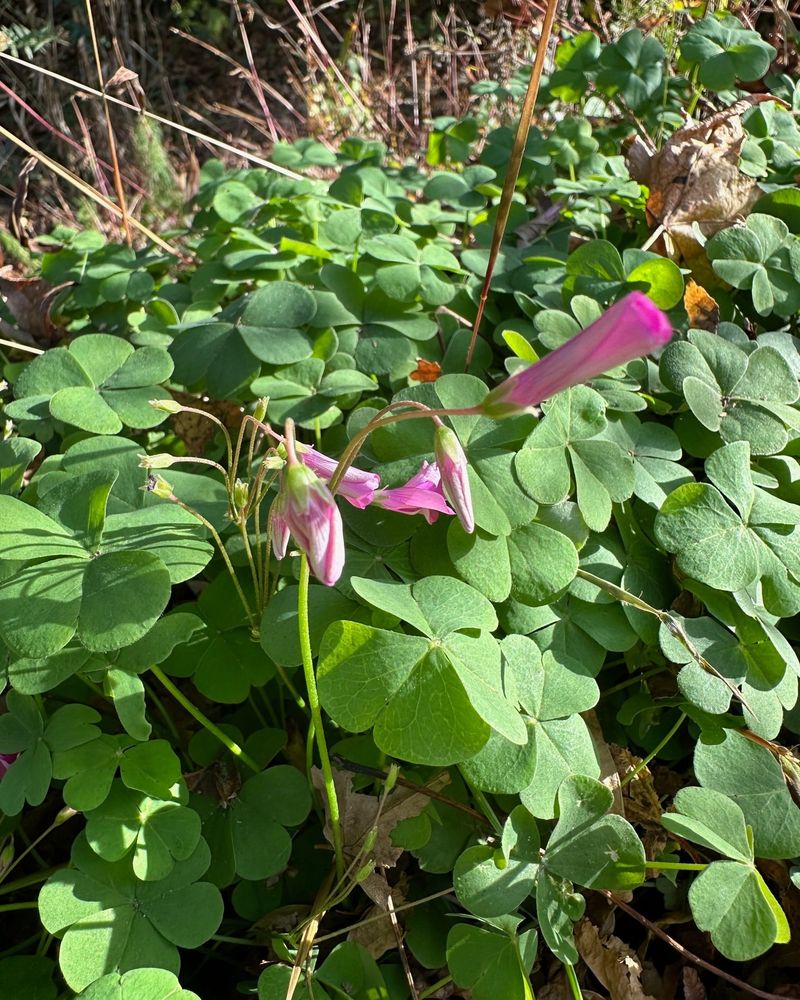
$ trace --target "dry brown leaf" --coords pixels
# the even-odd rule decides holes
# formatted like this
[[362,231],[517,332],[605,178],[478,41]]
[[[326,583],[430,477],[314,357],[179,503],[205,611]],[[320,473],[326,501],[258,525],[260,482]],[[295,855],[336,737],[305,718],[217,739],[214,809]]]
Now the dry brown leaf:
[[694,967],[687,966],[683,968],[683,982],[684,1000],[707,1000],[707,993],[698,973]]
[[713,276],[694,226],[707,238],[746,216],[761,192],[755,179],[743,173],[739,167],[741,149],[746,137],[740,115],[759,99],[753,96],[702,122],[691,122],[675,132],[645,166],[640,158],[634,163],[637,174],[651,187],[646,209],[653,228],[663,225],[667,254],[697,269],[698,273],[711,280]]
[[[172,417],[171,426],[174,432],[184,443],[190,455],[202,456],[207,445],[214,437],[217,432],[217,427],[214,422],[194,413],[181,412]],[[177,402],[211,414],[220,420],[233,435],[239,430],[244,414],[243,408],[238,404],[223,400],[212,400],[171,389],[171,393]]]
[[613,934],[606,938],[601,938],[599,931],[589,920],[583,919],[576,925],[575,932],[576,945],[582,958],[599,982],[608,990],[611,1000],[656,1000],[652,995],[644,992],[641,982],[642,965],[637,955],[622,941]]
[[[379,816],[380,797],[354,791],[351,773],[334,769],[334,782],[338,799],[341,819],[344,851],[346,858],[351,861],[359,855],[365,840],[372,830],[376,829],[376,839],[367,859],[373,861],[376,868],[383,869],[395,866],[404,849],[392,845],[391,832],[399,821],[419,815],[431,800],[424,794],[403,786],[396,787],[387,797]],[[427,786],[438,792],[450,782],[449,775],[445,772]],[[312,770],[312,780],[315,788],[322,793],[324,789],[322,773],[317,767]],[[329,817],[326,808],[325,837],[331,844],[333,840]]]
[[420,358],[417,358],[417,368],[409,374],[410,380],[424,383],[436,381],[442,375],[442,370],[440,364],[436,361],[431,361]]
[[397,942],[390,918],[386,909],[375,904],[367,910],[361,920],[370,920],[370,922],[360,924],[347,934],[347,940],[362,945],[376,961],[386,953],[397,947]]
[[690,327],[715,332],[720,319],[719,305],[707,290],[690,278],[687,283],[684,294],[684,305],[688,315]]
[[[625,815],[629,821],[644,828],[643,842],[648,857],[656,856],[665,848],[668,838],[661,823],[662,808],[660,799],[655,789],[652,774],[648,767],[644,767],[622,789]],[[621,778],[633,772],[643,761],[625,748],[610,744],[610,751],[614,759],[617,771]]]
[[0,292],[7,308],[14,318],[15,326],[0,319],[0,331],[7,337],[22,344],[44,348],[52,346],[61,331],[52,321],[50,312],[55,296],[72,283],[53,286],[44,280],[26,277],[9,264],[0,268]]
[[595,712],[591,710],[581,714],[593,740],[595,752],[601,771],[600,780],[613,793],[614,801],[610,811],[625,817],[625,806],[620,783],[620,775],[610,748],[606,742],[599,721]]

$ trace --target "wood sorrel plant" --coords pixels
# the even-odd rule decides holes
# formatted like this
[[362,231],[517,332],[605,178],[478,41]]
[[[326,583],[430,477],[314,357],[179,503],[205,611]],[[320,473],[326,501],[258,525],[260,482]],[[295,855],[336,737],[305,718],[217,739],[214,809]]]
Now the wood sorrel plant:
[[[470,164],[428,174],[388,164],[376,146],[348,140],[337,154],[310,142],[277,149],[303,180],[205,165],[185,262],[107,244],[95,234],[58,232],[41,260],[41,277],[65,288],[57,315],[69,336],[35,360],[5,365],[7,437],[0,445],[0,631],[5,690],[0,716],[0,909],[14,918],[0,962],[0,991],[88,996],[217,996],[430,997],[446,989],[525,1000],[538,987],[597,988],[581,956],[608,947],[597,905],[625,910],[633,919],[614,932],[644,957],[634,920],[714,978],[761,992],[782,986],[782,945],[791,933],[800,830],[795,742],[799,664],[793,647],[800,596],[797,556],[798,256],[793,205],[800,136],[791,114],[765,100],[745,111],[725,93],[719,121],[743,132],[739,184],[765,182],[756,210],[706,239],[707,291],[688,285],[677,263],[641,246],[658,205],[612,151],[631,121],[668,138],[681,105],[755,74],[772,49],[727,14],[686,28],[680,52],[699,68],[683,79],[656,41],[634,30],[605,46],[589,31],[562,45],[542,93],[554,126],[519,133],[511,171],[509,130],[488,131]],[[461,155],[479,123],[437,123],[430,161]],[[528,221],[526,248],[487,232],[501,186],[524,195],[506,203],[510,227]],[[591,115],[565,114],[561,102],[593,99]],[[604,125],[594,111],[624,106],[624,117]],[[644,991],[629,955],[630,992]],[[667,912],[686,919],[663,930]]]

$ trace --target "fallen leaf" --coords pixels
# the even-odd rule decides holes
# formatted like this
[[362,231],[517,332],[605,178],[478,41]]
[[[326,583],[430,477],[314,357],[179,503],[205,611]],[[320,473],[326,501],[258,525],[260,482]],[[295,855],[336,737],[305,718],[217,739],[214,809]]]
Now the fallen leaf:
[[583,919],[575,926],[575,942],[581,957],[601,984],[608,990],[611,1000],[656,1000],[652,995],[644,992],[641,982],[642,965],[637,955],[621,940],[613,935],[602,939],[597,928],[588,919]]
[[754,95],[701,122],[690,122],[673,133],[661,149],[652,156],[648,166],[636,161],[637,175],[645,180],[651,190],[647,205],[648,218],[653,228],[663,226],[666,252],[670,257],[686,263],[707,280],[713,280],[713,274],[705,258],[702,237],[708,237],[745,216],[761,193],[757,181],[739,170],[739,158],[746,135],[740,115],[760,99]]
[[5,336],[24,345],[43,348],[52,347],[62,331],[52,321],[50,313],[53,302],[57,295],[72,282],[54,286],[41,279],[26,277],[9,264],[0,268],[0,293],[8,310],[14,318],[15,326],[0,318],[0,331]]
[[[207,445],[216,435],[218,428],[214,422],[196,413],[182,412],[175,415],[172,419],[171,425],[174,432],[184,443],[189,454],[196,456],[202,456]],[[243,408],[238,404],[223,400],[211,400],[206,397],[200,397],[171,389],[171,394],[177,402],[185,406],[201,410],[218,418],[231,433],[235,434],[240,427],[244,414]]]
[[720,319],[719,305],[707,290],[690,278],[687,283],[684,294],[684,305],[688,315],[690,328],[706,330],[710,332],[715,332]]
[[[386,798],[382,809],[380,809],[381,797],[354,791],[352,783],[353,774],[340,770],[334,770],[334,779],[341,819],[344,853],[351,862],[360,854],[367,836],[375,829],[375,842],[364,861],[372,860],[376,868],[394,867],[403,852],[402,848],[394,846],[391,841],[391,833],[400,821],[419,815],[431,800],[423,793],[404,786],[397,786]],[[426,787],[438,792],[450,782],[449,776],[445,771]],[[312,782],[325,800],[322,772],[316,768],[312,772]],[[325,838],[332,844],[333,838],[326,802]]]
[[413,381],[425,383],[435,381],[441,376],[442,372],[441,366],[438,362],[417,358],[417,366],[415,370],[411,372],[409,378]]
[[687,965],[683,970],[683,982],[684,1000],[707,1000],[707,993],[705,988],[696,969]]

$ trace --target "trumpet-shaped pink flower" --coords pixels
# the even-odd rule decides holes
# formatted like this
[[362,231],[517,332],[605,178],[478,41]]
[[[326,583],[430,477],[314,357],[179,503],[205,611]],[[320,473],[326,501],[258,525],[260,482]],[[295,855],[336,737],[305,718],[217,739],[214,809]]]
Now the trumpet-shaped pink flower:
[[436,464],[440,472],[442,488],[445,496],[457,515],[462,526],[467,533],[473,533],[475,524],[472,505],[471,490],[468,473],[468,461],[458,438],[451,428],[440,423],[435,432],[435,446]]
[[280,559],[285,554],[289,532],[293,536],[299,547],[307,556],[312,573],[327,586],[335,584],[341,575],[344,564],[344,544],[342,520],[334,499],[324,482],[309,468],[297,461],[291,461],[283,473],[279,495],[275,502],[278,506],[273,515],[273,545],[276,556]]
[[607,310],[596,322],[528,368],[506,380],[489,393],[479,405],[480,410],[489,417],[500,418],[517,414],[569,387],[589,380],[613,368],[650,352],[668,341],[673,333],[668,317],[641,292],[633,292]]
[[[380,478],[377,474],[358,469],[351,466],[345,473],[335,491],[353,506],[362,509],[372,503],[376,492],[380,486]],[[295,446],[300,460],[326,482],[331,479],[338,465],[338,461],[327,456],[310,446],[297,443]]]
[[440,513],[453,515],[454,511],[449,507],[441,486],[441,475],[437,465],[423,461],[421,469],[405,484],[400,487],[379,490],[375,495],[374,503],[382,508],[404,514],[422,514],[431,525],[436,521]]

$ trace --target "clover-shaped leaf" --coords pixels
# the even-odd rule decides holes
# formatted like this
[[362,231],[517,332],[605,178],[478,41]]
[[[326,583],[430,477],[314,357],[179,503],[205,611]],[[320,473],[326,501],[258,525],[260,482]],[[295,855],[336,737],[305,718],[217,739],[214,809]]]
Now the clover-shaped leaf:
[[430,243],[421,247],[408,237],[400,234],[386,234],[376,236],[365,241],[362,246],[364,252],[386,265],[378,268],[375,279],[379,288],[392,299],[409,302],[419,296],[429,305],[442,305],[450,301],[456,293],[453,285],[439,276],[441,272],[462,272],[457,259],[450,251],[435,243]]
[[66,781],[63,793],[67,804],[78,810],[86,812],[96,809],[104,802],[111,789],[114,776],[119,768],[122,783],[129,789],[146,793],[161,799],[171,799],[176,785],[181,782],[179,759],[166,741],[157,740],[136,744],[126,737],[95,733],[78,745],[61,748],[54,758],[53,776]]
[[291,838],[286,828],[299,826],[306,818],[312,806],[307,782],[299,771],[286,765],[277,765],[249,778],[232,796],[221,802],[202,795],[196,798],[197,807],[203,818],[203,832],[213,852],[213,862],[206,876],[217,885],[226,886],[237,876],[250,880],[267,879],[285,868],[291,853]]
[[54,772],[52,754],[81,746],[94,740],[99,732],[95,724],[100,718],[99,714],[87,706],[76,704],[66,705],[59,709],[46,721],[33,698],[11,691],[6,698],[7,712],[0,716],[0,754],[19,754],[7,771],[0,786],[0,810],[9,815],[17,815],[22,809],[25,801],[34,806],[44,801]]
[[736,289],[750,290],[754,309],[760,316],[769,316],[773,312],[782,317],[792,316],[800,307],[800,238],[790,234],[788,227],[780,218],[754,213],[749,215],[744,225],[721,230],[708,240],[705,250],[715,272]]
[[617,443],[597,436],[606,428],[605,405],[599,394],[583,385],[559,394],[543,407],[545,416],[529,437],[515,459],[515,469],[524,488],[538,503],[556,504],[568,498],[574,486],[580,511],[586,524],[594,530],[603,531],[611,518],[611,504],[630,498],[634,488],[633,460]]
[[694,759],[695,774],[703,787],[724,794],[741,808],[747,826],[752,828],[755,856],[761,858],[789,859],[800,854],[800,810],[793,800],[788,788],[780,765],[770,751],[733,730],[725,729],[722,741],[715,736],[710,740],[701,739],[696,745]]
[[151,882],[165,878],[170,874],[176,861],[184,861],[192,855],[200,839],[201,827],[200,818],[195,811],[173,800],[153,798],[126,787],[122,782],[114,782],[104,803],[86,814],[87,823],[85,833],[87,841],[94,852],[107,861],[116,862],[132,854],[132,870],[139,880]]
[[555,57],[556,70],[551,74],[549,81],[549,89],[553,96],[569,103],[577,102],[583,97],[588,86],[589,77],[595,69],[601,50],[600,40],[593,31],[583,31],[561,42],[556,50]]
[[638,289],[643,290],[660,308],[669,309],[676,305],[682,297],[684,285],[680,270],[674,262],[651,252],[632,249],[627,250],[621,255],[615,246],[607,240],[595,239],[584,244],[571,253],[567,259],[564,289],[568,294],[582,294],[603,302],[608,302],[623,292]]
[[637,27],[624,32],[613,44],[604,46],[599,60],[600,70],[596,83],[607,93],[621,95],[628,106],[636,110],[661,89],[664,73],[665,51],[659,40],[652,35],[644,35]]
[[59,964],[64,978],[73,990],[79,991],[104,975],[114,972],[123,973],[141,967],[162,968],[177,974],[180,966],[178,948],[199,948],[217,929],[223,916],[223,902],[219,891],[208,882],[199,881],[209,864],[210,852],[202,839],[187,860],[177,862],[168,878],[153,882],[141,882],[136,879],[127,860],[113,863],[102,860],[89,847],[82,834],[72,844],[72,868],[63,868],[50,877],[39,894],[39,910],[42,923],[49,932],[62,938],[59,953]]
[[643,845],[632,826],[620,816],[607,813],[613,803],[613,794],[605,785],[587,776],[575,774],[566,778],[560,785],[558,793],[559,818],[547,844],[542,863],[553,874],[588,888],[630,889],[642,883],[645,873],[645,857]]
[[509,635],[501,642],[506,678],[506,695],[521,706],[527,729],[527,743],[523,746],[516,745],[496,732],[475,756],[461,765],[465,776],[478,788],[497,794],[520,793],[520,800],[534,816],[553,819],[557,790],[563,779],[576,772],[599,778],[600,770],[592,740],[585,723],[578,713],[590,709],[597,703],[599,692],[595,681],[577,661],[558,662],[550,651],[542,653],[532,639],[519,635]]
[[537,933],[531,929],[517,936],[518,918],[494,921],[497,929],[477,927],[462,923],[452,927],[447,939],[447,962],[456,985],[470,990],[473,1000],[494,1000],[501,995],[506,1000],[529,1000],[532,991],[528,978],[536,956]]
[[182,606],[182,613],[190,614],[195,624],[190,638],[176,645],[164,662],[165,671],[175,677],[191,677],[198,690],[208,698],[226,704],[237,704],[246,700],[252,687],[264,685],[274,675],[274,667],[265,651],[253,637],[243,606],[228,574],[224,572],[204,588],[196,603]]
[[734,688],[740,688],[745,717],[750,728],[765,739],[775,739],[783,725],[784,711],[793,707],[797,700],[800,665],[792,648],[775,628],[745,614],[732,603],[730,622],[736,627],[729,630],[708,617],[683,620],[681,625],[693,648],[705,660],[704,665],[662,624],[659,636],[663,652],[674,662],[686,664],[678,675],[678,686],[688,700],[710,714],[722,714],[728,711]]
[[385,583],[354,578],[350,581],[362,599],[410,624],[421,636],[392,632],[353,622],[337,622],[330,626],[323,637],[319,662],[320,701],[337,723],[354,733],[373,726],[375,742],[388,754],[419,763],[455,763],[473,756],[485,743],[492,727],[519,745],[528,739],[524,722],[503,692],[500,648],[491,634],[497,620],[491,604],[473,588],[453,578],[430,576],[412,585]]
[[21,373],[14,386],[16,400],[5,408],[11,419],[38,422],[56,420],[95,434],[117,434],[123,427],[150,428],[162,422],[166,415],[150,406],[148,401],[153,398],[171,398],[157,386],[171,377],[173,366],[167,351],[156,347],[135,348],[125,340],[106,334],[89,334],[78,338],[68,347],[51,349],[35,359]]
[[715,91],[731,90],[737,80],[750,81],[758,79],[765,74],[776,55],[776,49],[768,43],[755,31],[744,28],[735,16],[727,15],[721,17],[704,17],[691,27],[680,43],[680,53],[688,62],[699,65],[699,80],[706,86]]
[[800,536],[800,513],[796,507],[753,485],[750,469],[749,446],[745,441],[720,447],[706,462],[706,472],[714,485],[693,483],[680,486],[665,501],[655,521],[656,538],[666,550],[676,553],[678,566],[685,574],[719,590],[738,591],[760,580],[762,584],[764,607],[775,614],[795,614],[800,607],[800,562],[796,553]]
[[800,430],[800,416],[792,405],[800,395],[797,376],[784,354],[771,345],[758,346],[748,354],[735,344],[707,331],[691,330],[687,340],[668,345],[660,361],[660,375],[665,385],[676,392],[682,393],[697,420],[707,429],[719,433],[724,442],[748,440],[753,454],[775,454],[785,447],[789,438],[787,427]]
[[170,598],[171,585],[195,576],[211,558],[212,547],[202,539],[203,529],[193,516],[180,508],[164,505],[105,517],[108,495],[116,475],[99,472],[74,476],[67,482],[58,482],[39,498],[40,510],[12,497],[0,496],[0,560],[15,560],[0,566],[0,632],[9,646],[22,655],[41,658],[60,651],[76,633],[88,650],[106,651],[128,645],[142,637],[156,622]]
[[658,509],[671,491],[691,479],[691,474],[680,462],[682,451],[679,439],[672,429],[654,421],[641,421],[633,413],[623,413],[619,418],[609,422],[605,435],[623,448],[633,459],[634,483],[632,493],[650,506]]
[[125,973],[111,973],[101,977],[80,993],[79,1000],[144,1000],[145,996],[149,1000],[200,1000],[197,994],[189,990],[182,989],[176,975],[164,969],[146,968],[137,968]]
[[536,822],[524,806],[516,806],[504,824],[500,847],[480,846],[470,847],[458,858],[453,873],[453,882],[456,894],[461,904],[478,916],[495,917],[514,912],[533,890],[538,872],[540,839]]
[[676,812],[664,814],[662,824],[672,833],[699,844],[732,860],[712,862],[695,880],[689,890],[689,902],[698,927],[711,933],[712,941],[726,957],[739,961],[749,960],[765,952],[775,943],[786,943],[790,936],[788,922],[780,906],[754,865],[752,831],[746,826],[743,812],[739,805],[726,795],[707,788],[690,787],[679,790],[675,798]]

